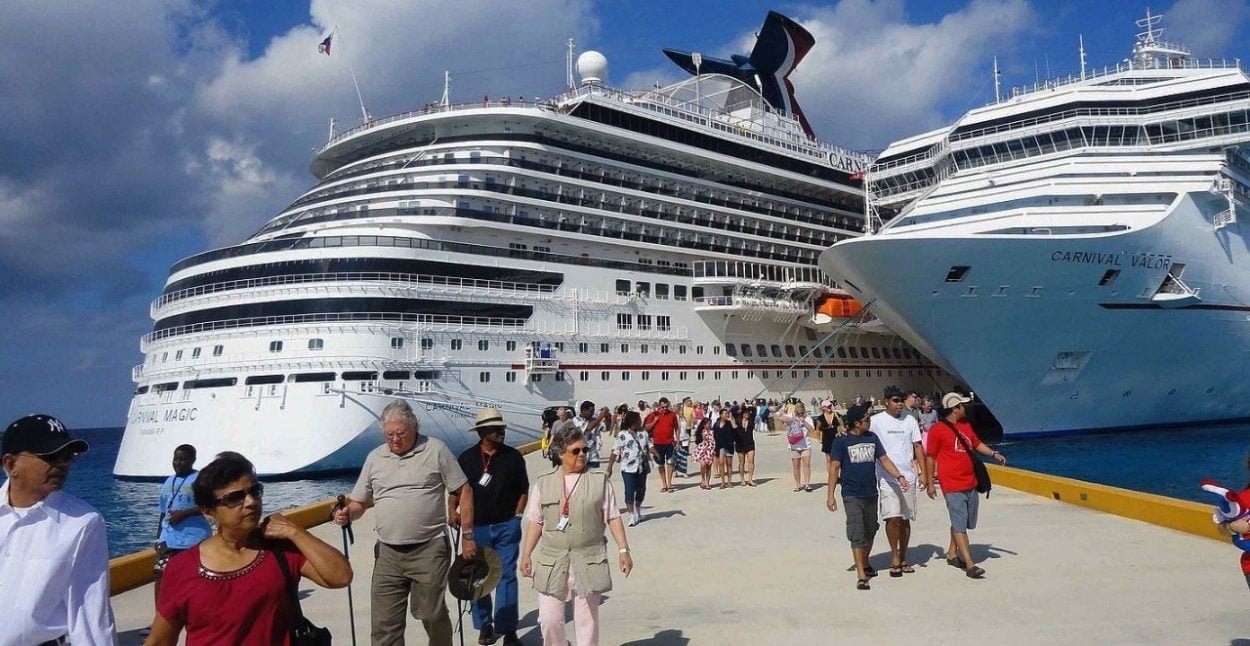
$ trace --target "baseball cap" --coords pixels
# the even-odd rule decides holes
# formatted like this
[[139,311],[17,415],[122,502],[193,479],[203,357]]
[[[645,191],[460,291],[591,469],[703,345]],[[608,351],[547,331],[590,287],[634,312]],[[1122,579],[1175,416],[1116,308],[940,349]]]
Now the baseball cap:
[[942,407],[945,409],[951,409],[961,404],[972,401],[971,398],[954,392],[950,392],[943,396],[942,401]]
[[852,407],[845,413],[845,420],[848,427],[853,426],[853,425],[869,416],[869,411],[867,405],[857,405]]
[[820,402],[820,408],[832,408],[833,404],[832,400],[827,399]]
[[0,443],[0,455],[16,454],[26,452],[41,456],[52,455],[70,447],[80,453],[89,450],[89,444],[84,440],[72,438],[64,424],[54,417],[44,414],[36,414],[23,417],[11,423],[7,428]]

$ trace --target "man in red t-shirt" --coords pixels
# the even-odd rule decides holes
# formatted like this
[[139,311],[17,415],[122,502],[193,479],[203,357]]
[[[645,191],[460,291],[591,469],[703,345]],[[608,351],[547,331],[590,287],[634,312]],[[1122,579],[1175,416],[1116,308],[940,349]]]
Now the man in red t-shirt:
[[936,471],[940,479],[944,498],[951,521],[950,533],[951,537],[946,556],[947,564],[964,569],[968,578],[982,578],[985,570],[975,565],[970,552],[968,531],[976,526],[979,502],[972,460],[980,459],[969,454],[967,448],[993,458],[1001,464],[1006,464],[1006,458],[999,452],[991,449],[980,441],[967,420],[966,404],[972,400],[968,397],[952,392],[942,397],[942,407],[946,414],[929,428],[926,448],[927,464],[925,488],[930,499],[936,499],[933,478]]
[[666,493],[674,491],[672,484],[674,469],[673,465],[675,438],[678,425],[678,415],[670,409],[670,401],[665,397],[661,397],[654,411],[646,418],[644,426],[652,438],[654,449],[660,461],[660,465],[658,471],[661,479],[662,487],[661,491]]

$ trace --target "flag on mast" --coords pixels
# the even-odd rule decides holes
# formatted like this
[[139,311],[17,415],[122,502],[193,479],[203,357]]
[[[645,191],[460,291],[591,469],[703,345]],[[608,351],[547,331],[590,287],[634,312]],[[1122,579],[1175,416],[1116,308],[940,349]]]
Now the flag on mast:
[[331,47],[333,34],[329,34],[318,46],[318,52],[329,56],[331,52]]

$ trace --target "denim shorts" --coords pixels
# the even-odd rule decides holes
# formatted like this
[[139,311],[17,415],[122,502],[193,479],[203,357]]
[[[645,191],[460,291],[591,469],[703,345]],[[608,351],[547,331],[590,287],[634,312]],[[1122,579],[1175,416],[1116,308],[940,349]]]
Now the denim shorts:
[[967,533],[967,531],[976,527],[979,507],[979,496],[975,489],[970,489],[965,491],[958,492],[944,493],[944,498],[950,517],[952,531],[956,533]]

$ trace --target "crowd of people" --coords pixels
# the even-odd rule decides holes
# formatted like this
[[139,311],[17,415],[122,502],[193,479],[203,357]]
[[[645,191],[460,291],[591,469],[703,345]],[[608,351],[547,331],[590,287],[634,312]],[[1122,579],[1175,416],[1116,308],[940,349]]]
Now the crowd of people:
[[[345,525],[371,512],[377,537],[370,590],[372,644],[402,644],[408,613],[421,622],[431,644],[451,645],[454,631],[445,597],[453,562],[472,561],[488,549],[499,556],[499,585],[471,599],[470,609],[479,644],[519,645],[519,578],[529,578],[538,596],[538,622],[545,644],[565,644],[565,611],[571,602],[578,644],[598,644],[598,606],[612,586],[612,569],[628,577],[634,565],[625,528],[641,523],[650,472],[657,471],[661,495],[677,492],[676,478],[699,476],[699,490],[755,487],[756,436],[785,436],[796,492],[811,492],[811,460],[818,432],[828,476],[827,508],[837,511],[839,486],[857,576],[856,587],[866,591],[876,573],[867,561],[881,520],[890,546],[890,577],[915,572],[907,557],[918,490],[935,499],[938,475],[951,522],[947,561],[975,579],[985,575],[970,553],[967,532],[977,526],[978,499],[970,454],[975,451],[1004,463],[1007,459],[981,442],[966,420],[967,397],[950,392],[936,408],[932,399],[888,387],[878,413],[869,402],[840,407],[834,399],[818,400],[812,416],[803,401],[697,402],[687,396],[674,405],[667,397],[609,409],[586,400],[573,409],[556,407],[545,420],[543,447],[553,466],[531,482],[522,453],[505,443],[507,423],[498,409],[481,409],[472,428],[480,441],[456,457],[438,438],[421,434],[417,416],[404,400],[392,401],[380,416],[383,443],[368,455],[353,489],[334,510],[333,521]],[[288,644],[300,614],[294,590],[300,577],[328,589],[347,586],[354,576],[347,556],[278,513],[263,515],[263,488],[251,463],[239,453],[222,453],[197,472],[195,447],[182,444],[172,455],[173,474],[161,486],[157,532],[155,611],[147,644],[176,644],[185,631],[187,643]],[[43,585],[18,595],[10,585],[0,595],[19,619],[3,632],[21,636],[17,643],[110,643],[116,634],[107,591],[107,550],[101,517],[85,503],[61,491],[72,459],[89,448],[50,416],[30,416],[14,422],[4,434],[2,451],[7,480],[0,489],[0,535],[39,555],[26,569],[49,565],[52,571],[17,573]],[[615,569],[609,557],[608,536],[618,548]],[[622,502],[612,480],[619,470]]]

